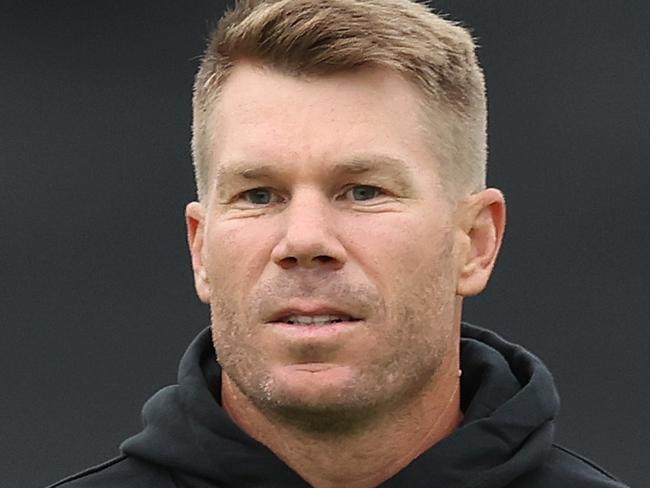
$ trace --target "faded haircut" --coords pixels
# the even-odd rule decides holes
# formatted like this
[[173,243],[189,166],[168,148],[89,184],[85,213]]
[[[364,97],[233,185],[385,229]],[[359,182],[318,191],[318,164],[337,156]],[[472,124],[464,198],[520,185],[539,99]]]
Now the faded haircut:
[[210,36],[194,85],[192,151],[198,196],[201,201],[207,195],[211,147],[209,123],[221,90],[237,61],[247,59],[292,76],[321,76],[368,66],[386,68],[399,73],[416,88],[423,111],[425,128],[443,185],[453,200],[485,187],[487,141],[486,128],[486,103],[484,77],[476,57],[474,41],[466,29],[434,13],[426,6],[411,0],[241,0],[225,13]]

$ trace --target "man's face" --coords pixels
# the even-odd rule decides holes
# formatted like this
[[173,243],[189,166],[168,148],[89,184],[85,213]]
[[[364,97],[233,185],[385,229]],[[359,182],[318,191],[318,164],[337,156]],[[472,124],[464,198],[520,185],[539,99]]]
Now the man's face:
[[428,385],[443,361],[456,356],[460,300],[455,291],[458,278],[456,217],[452,206],[444,196],[432,152],[424,136],[415,88],[396,74],[379,68],[315,78],[301,79],[239,63],[225,85],[212,122],[210,191],[203,207],[194,207],[198,240],[193,253],[205,274],[196,282],[200,297],[210,304],[214,344],[225,374],[257,407],[289,412],[363,411],[415,393]]

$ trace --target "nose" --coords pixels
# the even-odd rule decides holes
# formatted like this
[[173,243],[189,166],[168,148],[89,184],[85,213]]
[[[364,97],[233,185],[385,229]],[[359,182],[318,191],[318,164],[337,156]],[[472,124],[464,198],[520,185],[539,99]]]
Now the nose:
[[301,194],[295,194],[287,208],[283,211],[284,227],[281,238],[272,250],[271,257],[274,263],[285,269],[300,268],[321,268],[331,270],[336,270],[342,268],[346,261],[346,250],[335,233],[334,210],[327,198],[318,194],[305,192]]

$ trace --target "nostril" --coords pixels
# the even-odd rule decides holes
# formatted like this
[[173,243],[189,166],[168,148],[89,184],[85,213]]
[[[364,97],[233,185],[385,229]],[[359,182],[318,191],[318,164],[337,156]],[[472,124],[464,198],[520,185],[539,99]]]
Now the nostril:
[[313,258],[316,260],[322,263],[328,263],[332,261],[333,259],[332,257],[324,255],[323,255]]
[[290,256],[289,257],[283,258],[282,261],[283,263],[290,264],[295,264],[299,261],[298,260],[296,257]]
[[290,269],[296,266],[303,266],[309,268],[319,266],[325,266],[330,267],[334,265],[334,263],[338,263],[337,259],[331,256],[325,255],[320,255],[310,258],[307,256],[303,259],[297,256],[287,256],[276,262],[284,269]]

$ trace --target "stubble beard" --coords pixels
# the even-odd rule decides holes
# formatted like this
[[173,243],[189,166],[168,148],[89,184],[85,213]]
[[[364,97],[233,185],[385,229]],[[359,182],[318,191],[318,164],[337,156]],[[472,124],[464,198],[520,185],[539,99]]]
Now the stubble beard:
[[[379,345],[383,352],[358,370],[354,376],[333,395],[329,392],[307,399],[286,389],[272,374],[265,360],[265,352],[251,339],[250,322],[233,307],[234,300],[223,300],[227,294],[216,289],[211,304],[213,343],[223,370],[234,384],[261,413],[274,420],[292,425],[300,430],[323,436],[353,434],[368,427],[385,413],[395,409],[401,403],[415,398],[434,383],[443,362],[453,344],[454,291],[450,289],[451,274],[446,270],[438,270],[429,281],[413,283],[394,299],[396,303],[386,305],[380,294],[371,286],[328,285],[327,290],[314,291],[316,296],[338,297],[343,301],[352,298],[374,312],[392,310],[392,314],[374,315],[384,317]],[[275,284],[261,287],[261,295],[278,290],[289,290],[291,286],[280,287]]]

